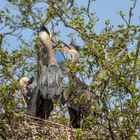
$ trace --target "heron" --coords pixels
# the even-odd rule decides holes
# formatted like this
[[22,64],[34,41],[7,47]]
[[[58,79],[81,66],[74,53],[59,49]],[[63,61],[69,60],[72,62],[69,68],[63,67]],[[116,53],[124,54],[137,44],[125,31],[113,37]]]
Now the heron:
[[[50,42],[51,41],[50,38],[49,34],[46,32],[46,28],[44,26],[41,29],[40,33],[39,31],[39,37],[44,47],[46,47],[47,51],[48,59],[48,66],[44,65],[43,70],[42,68],[42,72],[40,76],[38,84],[39,86],[40,93],[44,100],[45,99],[50,99],[59,97],[63,91],[63,89],[60,83],[62,78],[62,73],[60,68],[58,64],[57,63],[56,56],[55,58],[54,50],[51,45]],[[55,43],[57,44],[56,41]]]
[[77,49],[79,46],[72,45],[74,44],[72,42],[69,46],[68,44],[67,47],[59,48],[59,46],[55,46],[54,49],[55,50],[59,50],[66,53],[70,54],[72,56],[72,60],[73,62],[77,62],[79,59],[80,55]]
[[31,95],[34,89],[37,85],[35,84],[37,84],[35,80],[34,81],[34,77],[28,78],[30,77],[25,76],[21,78],[20,77],[19,84],[24,100],[26,106],[27,106],[29,99],[29,98]]
[[[76,63],[79,59],[80,54],[79,53],[73,45],[70,45],[69,49],[68,47],[59,48],[60,44],[55,41],[53,40],[55,39],[51,39],[50,34],[47,29],[43,26],[40,31],[39,33],[39,37],[43,45],[42,53],[43,57],[42,58],[42,69],[41,74],[39,78],[38,84],[34,91],[34,93],[30,99],[29,110],[30,113],[40,117],[44,119],[48,118],[50,114],[53,109],[53,105],[52,98],[56,99],[62,95],[63,95],[63,89],[61,83],[61,78],[62,73],[61,70],[58,65],[57,62],[54,52],[55,50],[59,50],[67,53],[71,55],[72,55],[72,61]],[[75,90],[72,90],[71,88],[68,101],[68,109],[70,116],[70,122],[73,128],[80,128],[81,119],[81,115],[85,116],[86,119],[88,113],[90,110],[90,100],[92,96],[92,93],[87,85],[76,77],[75,74],[73,74],[69,76],[70,82],[74,87]],[[70,99],[73,98],[80,98],[81,94],[85,96],[84,100],[83,101],[84,105],[82,108],[80,104],[73,103],[75,102]],[[50,43],[52,42],[57,46],[53,48]],[[47,58],[48,58],[48,62],[47,63],[43,60]],[[74,95],[76,97],[71,97]],[[74,91],[75,92],[77,93],[75,95]]]
[[[47,119],[50,115],[53,109],[53,103],[52,99],[57,99],[62,94],[63,90],[63,89],[60,83],[62,78],[62,74],[61,69],[60,69],[55,56],[53,48],[51,45],[51,43],[52,43],[56,44],[57,48],[61,44],[59,43],[52,38],[50,33],[46,27],[44,26],[42,26],[39,33],[39,38],[42,44],[41,55],[42,56],[41,61],[42,63],[41,70],[38,81],[36,82],[37,84],[32,91],[32,92],[29,99],[27,109],[26,108],[27,114],[39,117],[43,119]],[[28,92],[29,95],[29,89],[31,89],[27,87],[31,87],[29,81],[32,81],[28,79],[30,78],[25,77],[27,78],[22,78],[20,83],[25,85],[25,92]]]
[[[90,109],[93,104],[93,103],[92,99],[95,98],[95,94],[91,91],[88,85],[87,85],[78,78],[76,77],[75,73],[68,73],[68,76],[70,81],[70,85],[68,91],[69,93],[67,101],[68,105],[68,110],[70,117],[70,125],[74,128],[80,128],[81,126],[81,120],[82,120],[84,124],[84,122],[90,113]],[[72,44],[66,46],[70,46],[68,47],[59,48],[59,47],[54,48],[55,50],[59,50],[66,53],[70,54],[72,57],[72,62],[78,62],[79,60],[80,55],[78,51],[74,45]],[[78,99],[79,101],[79,103],[75,103],[75,99]],[[96,115],[96,112],[93,112],[93,115]],[[82,97],[81,101],[80,98],[80,97]],[[96,104],[95,102],[94,105]]]

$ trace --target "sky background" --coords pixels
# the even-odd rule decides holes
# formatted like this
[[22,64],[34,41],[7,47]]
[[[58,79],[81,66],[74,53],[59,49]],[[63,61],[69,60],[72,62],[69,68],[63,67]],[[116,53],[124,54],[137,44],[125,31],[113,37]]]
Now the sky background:
[[[132,5],[132,1],[130,0],[97,0],[91,5],[90,9],[91,11],[96,13],[96,16],[99,20],[96,25],[95,27],[95,31],[98,33],[100,33],[104,27],[105,26],[105,22],[106,20],[110,20],[112,25],[114,25],[114,29],[116,29],[118,24],[124,24],[124,22],[119,15],[119,11],[121,11],[121,10],[125,13],[127,18],[128,18],[129,10]],[[140,25],[140,0],[137,0],[137,4],[135,9],[134,11],[134,15],[132,19],[132,24],[139,25]],[[69,30],[63,27],[65,26],[63,24],[58,27],[59,32],[60,31],[63,31],[63,34],[61,34],[60,38],[67,42],[68,41],[68,37],[66,34],[71,31],[69,28]],[[16,49],[18,48],[18,44],[16,39],[15,41],[13,37],[9,37],[9,44],[12,42],[13,45],[9,48],[7,43],[5,46],[9,50]],[[0,0],[0,9],[2,9],[5,7],[11,7],[9,3],[4,0]],[[79,6],[81,7],[87,5],[87,4],[86,0],[75,0],[78,5]],[[30,35],[30,31],[27,31],[23,32],[24,36],[29,40],[31,39],[29,35]],[[81,41],[82,40],[78,39],[78,42],[81,43]]]
[[[99,21],[96,26],[98,28],[96,29],[99,33],[101,31],[103,26],[104,26],[104,21],[108,19],[110,20],[112,24],[116,26],[116,25],[120,24],[124,24],[124,22],[119,15],[119,11],[123,11],[126,15],[128,19],[129,10],[132,5],[132,1],[130,0],[96,0],[92,5],[91,9],[96,12],[96,14],[99,19]],[[139,20],[140,12],[140,0],[137,0],[137,4],[135,9],[134,11],[134,15],[132,19],[132,24],[136,24],[139,25],[140,23],[140,18]]]

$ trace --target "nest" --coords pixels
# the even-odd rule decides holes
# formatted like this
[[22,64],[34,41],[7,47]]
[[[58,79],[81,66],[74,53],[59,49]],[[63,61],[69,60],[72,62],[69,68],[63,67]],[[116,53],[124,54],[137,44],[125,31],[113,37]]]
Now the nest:
[[[73,129],[66,124],[67,125],[63,125],[57,122],[56,121],[54,118],[50,118],[49,120],[45,120],[35,117],[26,115],[23,119],[23,116],[21,117],[22,119],[14,122],[10,125],[6,125],[6,128],[9,130],[6,132],[9,132],[8,138],[6,138],[4,139],[11,140],[106,140],[106,139],[110,140],[111,138],[111,137],[108,131],[102,127],[97,125],[95,126],[91,129],[87,129],[83,131],[82,129]],[[114,138],[119,139],[119,138],[116,134]],[[5,124],[9,124],[7,123],[5,122]],[[3,140],[1,137],[0,140],[2,139]],[[19,116],[18,118],[20,118]]]
[[52,121],[46,120],[45,120],[38,118],[30,116],[26,116],[26,119],[23,121],[13,124],[10,128],[11,137],[7,140],[72,140],[76,138],[73,138],[74,131],[69,127]]

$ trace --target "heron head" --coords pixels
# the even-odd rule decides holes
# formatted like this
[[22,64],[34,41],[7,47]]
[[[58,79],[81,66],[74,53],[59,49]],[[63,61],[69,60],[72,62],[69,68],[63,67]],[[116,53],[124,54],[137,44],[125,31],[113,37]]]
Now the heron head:
[[20,88],[21,87],[26,87],[27,86],[30,79],[27,77],[22,77],[19,81]]
[[71,55],[72,57],[72,61],[74,61],[75,62],[79,60],[80,55],[78,51],[77,52],[77,48],[76,50],[75,48],[70,46],[69,48],[67,47],[59,48],[55,48],[55,50],[59,50],[66,53]]
[[46,32],[50,37],[51,33],[50,32],[43,24],[40,28],[40,33],[42,31]]
[[43,41],[49,40],[49,36],[46,31],[42,31],[40,32],[39,33],[39,38]]
[[28,96],[30,96],[35,88],[36,86],[37,88],[37,82],[34,78],[34,77],[29,78],[27,77],[22,77],[19,81],[19,85],[22,92],[23,93]]

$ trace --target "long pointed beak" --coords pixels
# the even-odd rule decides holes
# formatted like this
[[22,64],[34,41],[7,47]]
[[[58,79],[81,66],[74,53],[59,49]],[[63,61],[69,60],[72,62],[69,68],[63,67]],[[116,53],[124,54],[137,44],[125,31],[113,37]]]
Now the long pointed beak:
[[70,51],[67,47],[59,48],[55,47],[54,50],[56,51],[57,50],[68,53],[68,54],[73,55],[71,51],[71,49]]
[[79,55],[78,51],[77,51],[74,49],[69,49],[66,47],[62,47],[64,48],[54,48],[55,52],[57,50],[65,52],[71,55],[74,60],[72,61],[77,61],[79,59]]
[[55,48],[58,47],[62,46],[61,45],[61,44],[51,37],[49,37],[50,41],[55,44],[56,44]]
[[64,51],[65,52],[69,52],[69,49],[65,47],[61,48],[59,48],[55,47],[54,50]]

